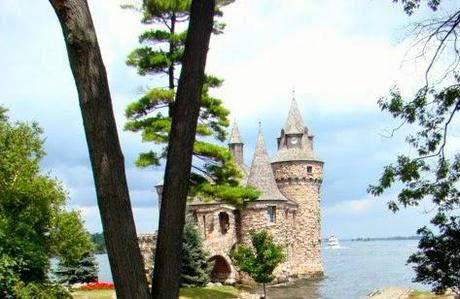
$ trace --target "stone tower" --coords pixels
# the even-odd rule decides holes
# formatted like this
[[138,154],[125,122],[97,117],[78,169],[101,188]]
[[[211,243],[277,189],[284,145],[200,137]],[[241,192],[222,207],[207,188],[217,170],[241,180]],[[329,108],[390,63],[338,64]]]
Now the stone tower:
[[249,173],[249,169],[244,163],[244,144],[242,139],[236,122],[235,122],[231,132],[228,144],[229,150],[231,153],[235,162],[240,168],[243,172],[243,176],[241,180],[241,184],[246,184],[247,178]]
[[238,127],[236,123],[237,122],[235,122],[233,127],[231,133],[228,144],[230,152],[232,153],[234,160],[237,164],[241,166],[244,164],[244,160],[243,151],[244,144],[240,135]]
[[304,124],[295,99],[293,99],[287,119],[278,139],[278,149],[275,160],[271,163],[277,185],[282,194],[288,199],[298,204],[294,222],[295,241],[290,249],[292,256],[292,270],[291,275],[302,277],[315,277],[323,275],[323,269],[320,258],[320,188],[323,176],[323,162],[316,158],[313,149],[313,136]]

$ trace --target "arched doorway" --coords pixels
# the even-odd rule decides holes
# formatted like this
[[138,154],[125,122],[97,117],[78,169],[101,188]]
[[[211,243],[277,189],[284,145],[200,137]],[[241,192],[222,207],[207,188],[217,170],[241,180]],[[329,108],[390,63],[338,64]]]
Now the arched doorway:
[[211,275],[211,282],[219,282],[223,283],[229,278],[231,271],[230,265],[228,263],[225,259],[225,258],[219,255],[218,255],[211,257],[210,262],[214,262],[213,270],[212,268]]

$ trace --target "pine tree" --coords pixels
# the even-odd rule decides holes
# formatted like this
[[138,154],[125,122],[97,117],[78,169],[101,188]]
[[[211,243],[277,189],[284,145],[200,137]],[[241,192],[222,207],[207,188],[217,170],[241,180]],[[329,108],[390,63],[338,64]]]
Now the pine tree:
[[64,261],[59,263],[56,272],[60,283],[72,284],[79,283],[85,283],[97,281],[98,277],[98,269],[97,264],[94,253],[88,252],[83,255],[80,260],[76,261]]
[[[167,87],[161,87],[150,89],[143,97],[127,106],[126,115],[129,121],[125,125],[126,130],[142,133],[142,142],[150,142],[159,145],[150,151],[140,154],[136,162],[136,166],[143,167],[156,166],[160,165],[160,161],[166,157],[166,147],[169,136],[174,108],[176,85],[176,69],[180,68],[183,57],[185,40],[187,32],[183,30],[189,19],[190,0],[169,1],[157,0],[144,0],[140,9],[143,14],[142,22],[147,25],[152,25],[152,29],[147,30],[138,37],[142,46],[132,51],[128,56],[127,64],[136,68],[140,75],[167,75],[168,79]],[[223,80],[207,74],[202,92],[201,105],[196,139],[194,147],[194,158],[193,170],[191,175],[189,196],[199,196],[205,199],[219,198],[240,207],[244,205],[244,199],[256,199],[259,193],[253,188],[238,186],[242,173],[232,159],[230,152],[225,147],[208,142],[211,136],[220,141],[224,141],[226,137],[226,129],[229,124],[228,118],[229,112],[222,104],[222,100],[212,97],[209,93],[210,89],[222,86]],[[220,7],[227,5],[234,1],[217,1],[215,15],[221,17]],[[213,33],[221,34],[225,24],[215,21]]]
[[203,240],[199,232],[195,222],[189,213],[186,217],[183,236],[182,255],[181,278],[181,285],[185,287],[201,287],[206,285],[209,281],[209,274],[211,270],[211,265],[208,263],[209,255],[203,247]]

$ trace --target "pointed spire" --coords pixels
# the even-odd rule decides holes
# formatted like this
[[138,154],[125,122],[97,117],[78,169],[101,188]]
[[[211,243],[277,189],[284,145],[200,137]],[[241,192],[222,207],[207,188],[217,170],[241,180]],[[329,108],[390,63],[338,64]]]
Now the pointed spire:
[[255,151],[248,179],[248,185],[252,186],[258,189],[261,193],[259,200],[279,200],[288,201],[280,192],[277,187],[271,166],[269,160],[267,151],[261,128],[259,126],[259,129]]
[[241,137],[239,131],[236,121],[235,121],[232,129],[228,144],[242,144],[243,142]]
[[287,119],[284,126],[285,134],[299,134],[304,133],[305,127],[303,120],[298,107],[297,103],[295,99],[295,95],[293,93],[293,97]]

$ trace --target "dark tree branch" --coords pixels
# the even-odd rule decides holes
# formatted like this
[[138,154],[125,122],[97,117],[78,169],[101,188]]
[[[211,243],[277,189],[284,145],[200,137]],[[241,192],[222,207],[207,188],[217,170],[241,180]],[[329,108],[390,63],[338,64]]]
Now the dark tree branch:
[[57,15],[61,25],[68,54],[70,65],[76,84],[93,173],[99,207],[111,270],[115,285],[117,298],[125,299],[139,298],[143,299],[149,297],[149,292],[144,270],[144,265],[137,242],[137,238],[126,179],[123,156],[118,137],[106,72],[101,55],[94,27],[86,0],[49,0]]
[[178,297],[180,277],[181,253],[186,201],[189,185],[193,148],[200,107],[200,102],[204,78],[204,72],[209,42],[213,24],[213,17],[215,4],[214,0],[192,0],[189,28],[185,45],[184,60],[178,85],[168,149],[164,183],[163,198],[161,203],[159,228],[152,291],[153,299],[160,298],[169,299]]

